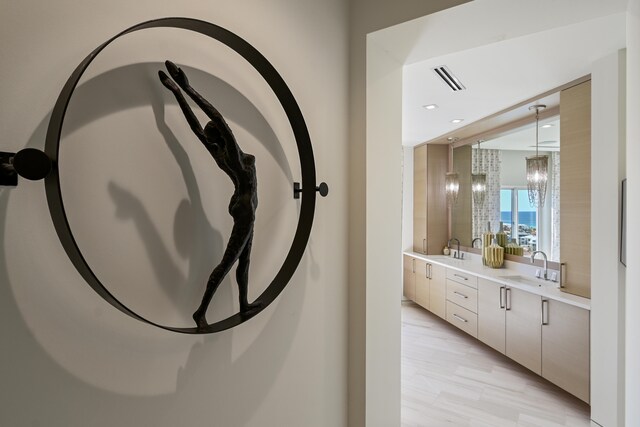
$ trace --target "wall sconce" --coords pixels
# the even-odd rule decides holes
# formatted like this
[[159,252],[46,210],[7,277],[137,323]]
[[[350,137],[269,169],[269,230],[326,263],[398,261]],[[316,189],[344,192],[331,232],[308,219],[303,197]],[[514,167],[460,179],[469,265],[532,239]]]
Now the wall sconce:
[[487,189],[486,178],[486,173],[482,173],[481,163],[480,144],[483,140],[477,140],[478,145],[476,153],[476,160],[474,163],[477,165],[475,174],[472,166],[471,182],[472,180],[472,193],[473,201],[476,206],[482,206],[484,202]]
[[460,183],[458,173],[452,172],[446,174],[445,187],[447,202],[451,205],[455,204],[457,201],[459,191],[459,187]]
[[546,105],[538,104],[529,107],[530,110],[536,109],[536,156],[526,158],[526,174],[527,178],[529,202],[534,207],[543,207],[546,195],[547,182],[548,178],[548,155],[539,156],[538,151],[539,116],[539,110],[546,108]]
[[18,175],[27,179],[36,181],[45,178],[51,171],[52,167],[52,163],[48,156],[42,151],[32,148],[26,148],[16,153],[4,152],[0,152],[0,186],[17,186],[18,180]]

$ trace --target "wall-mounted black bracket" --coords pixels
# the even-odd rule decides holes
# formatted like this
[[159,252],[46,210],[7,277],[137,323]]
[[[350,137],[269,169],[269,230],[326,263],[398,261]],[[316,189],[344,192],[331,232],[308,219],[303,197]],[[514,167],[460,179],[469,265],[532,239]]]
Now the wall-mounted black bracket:
[[4,152],[0,152],[0,185],[5,186],[17,186],[17,176],[19,175],[24,178],[35,181],[43,179],[52,171],[52,163],[49,157],[42,151],[32,148],[26,148],[16,153]]
[[0,186],[17,186],[17,173],[13,165],[13,159],[16,153],[4,152],[0,152]]
[[[318,186],[316,187],[316,191],[323,197],[327,197],[329,190],[328,185],[324,182],[323,182]],[[293,195],[294,199],[299,199],[302,192],[303,191],[300,183],[298,182],[294,182],[293,189]]]

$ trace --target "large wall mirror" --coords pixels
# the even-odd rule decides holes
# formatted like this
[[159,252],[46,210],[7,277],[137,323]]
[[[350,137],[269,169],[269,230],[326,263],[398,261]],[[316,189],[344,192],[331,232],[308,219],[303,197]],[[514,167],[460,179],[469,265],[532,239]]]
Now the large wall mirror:
[[[459,174],[460,188],[457,202],[451,208],[451,236],[459,239],[462,245],[471,248],[475,238],[479,238],[490,229],[494,234],[502,227],[510,242],[523,248],[523,256],[528,256],[535,250],[544,251],[550,261],[560,262],[560,159],[561,151],[559,105],[559,93],[543,98],[547,106],[538,123],[538,134],[536,139],[535,111],[528,116],[456,143],[452,151],[452,170]],[[536,155],[536,141],[539,154],[548,156],[548,178],[546,195],[543,206],[536,206],[530,202],[527,185],[526,168],[526,158]],[[472,174],[486,173],[486,192],[483,198],[474,198],[472,194]],[[475,242],[475,247],[479,248],[479,242]]]

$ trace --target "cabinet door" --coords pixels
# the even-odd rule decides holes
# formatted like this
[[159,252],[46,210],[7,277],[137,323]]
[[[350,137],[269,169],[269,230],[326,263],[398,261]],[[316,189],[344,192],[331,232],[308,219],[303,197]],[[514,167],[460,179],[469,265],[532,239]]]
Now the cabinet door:
[[505,314],[506,298],[506,286],[495,282],[479,278],[478,281],[478,339],[501,353],[505,354],[506,320]]
[[431,264],[430,271],[430,311],[440,317],[444,319],[446,318],[446,268],[442,266]]
[[544,302],[542,334],[542,376],[567,391],[589,404],[590,392],[590,314],[587,310],[557,301],[550,300]]
[[585,297],[590,299],[591,245],[591,174],[591,81],[583,83],[561,91],[560,96],[560,138],[562,142],[560,161],[560,186],[561,190],[560,203],[560,258],[566,265],[564,272],[564,291]]
[[424,308],[429,309],[429,288],[428,269],[428,265],[426,261],[417,259],[415,261],[415,302]]
[[517,362],[539,375],[541,374],[541,332],[542,310],[542,300],[540,296],[512,288],[507,288],[506,293],[506,355]]
[[407,298],[411,300],[415,300],[415,259],[411,257],[405,255],[403,259],[403,295]]
[[413,210],[413,248],[415,252],[426,254],[427,222],[427,145],[422,145],[414,149],[414,167]]

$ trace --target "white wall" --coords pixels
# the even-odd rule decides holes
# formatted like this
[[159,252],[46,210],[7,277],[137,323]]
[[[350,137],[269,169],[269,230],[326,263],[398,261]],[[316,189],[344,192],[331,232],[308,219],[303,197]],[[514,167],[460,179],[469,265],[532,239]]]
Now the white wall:
[[[396,426],[400,417],[400,368],[399,360],[400,346],[400,313],[401,287],[397,285],[402,274],[401,236],[402,178],[399,167],[402,163],[402,152],[398,144],[389,144],[401,134],[402,112],[402,70],[399,64],[379,50],[374,43],[367,43],[367,144],[367,262],[367,307],[386,306],[384,311],[379,311],[367,316],[367,403],[367,426]],[[381,412],[373,402],[385,402],[385,410]],[[391,269],[386,263],[375,260],[396,260]],[[387,401],[387,396],[396,396],[392,401]],[[395,300],[395,305],[386,303]],[[383,335],[385,340],[376,339]],[[380,365],[385,367],[381,372]]]
[[501,155],[500,176],[501,184],[502,186],[525,187],[527,186],[526,175],[526,157],[535,155],[535,151],[531,152],[526,151],[506,150],[502,150]]
[[[382,425],[386,427],[399,424],[399,419],[394,420],[392,424],[379,424],[388,418],[385,412],[397,413],[397,407],[400,397],[395,386],[381,390],[373,390],[381,385],[380,378],[387,378],[386,369],[395,370],[401,361],[399,353],[385,357],[368,359],[368,349],[382,348],[386,342],[397,343],[399,339],[399,317],[392,320],[398,325],[396,329],[367,330],[368,324],[367,318],[387,311],[391,305],[397,304],[398,298],[388,301],[378,298],[369,300],[367,296],[369,287],[373,292],[381,286],[399,287],[400,276],[396,277],[396,283],[388,284],[379,283],[376,278],[367,277],[367,263],[380,261],[369,258],[367,251],[367,212],[363,207],[367,204],[366,197],[370,185],[366,182],[368,166],[364,160],[368,157],[366,119],[368,105],[366,92],[367,72],[367,35],[381,29],[460,4],[467,0],[403,0],[401,4],[382,0],[350,0],[349,99],[349,256],[349,426]],[[397,183],[401,174],[399,162],[390,179]],[[402,136],[399,132],[388,143],[393,145],[395,140],[400,145]],[[367,375],[375,377],[373,381],[368,382]],[[390,262],[401,262],[399,256]],[[369,348],[368,340],[376,342]],[[399,226],[395,231],[401,236],[401,231]],[[388,226],[386,220],[380,227]],[[391,126],[396,127],[395,122],[389,122]],[[391,308],[391,313],[400,313]]]
[[626,387],[626,421],[628,426],[638,425],[640,421],[640,359],[640,334],[638,330],[640,323],[640,310],[637,309],[640,304],[640,247],[637,243],[640,239],[640,225],[637,220],[640,216],[640,194],[638,190],[640,183],[640,130],[640,75],[640,0],[630,0],[627,21],[627,84],[626,165],[628,184],[628,199],[627,214],[628,224],[627,233],[626,306],[626,369],[625,373]]
[[[4,3],[0,28],[1,81],[0,126],[3,130],[3,150],[17,150],[27,145],[42,149],[49,111],[72,69],[96,46],[132,24],[163,16],[187,16],[214,22],[245,38],[266,56],[284,77],[301,107],[312,138],[319,180],[329,183],[330,197],[318,200],[312,236],[299,269],[280,297],[259,316],[232,330],[205,337],[189,337],[159,330],[128,318],[101,300],[77,274],[63,251],[50,221],[42,182],[21,182],[17,189],[0,190],[0,324],[5,345],[0,357],[1,397],[0,426],[205,426],[347,426],[347,127],[348,73],[347,4],[343,1],[286,0],[233,2],[111,1],[29,1]],[[231,226],[226,209],[232,187],[189,131],[182,116],[154,73],[168,57],[188,66],[190,77],[227,116],[241,146],[258,155],[259,204],[250,285],[254,297],[268,282],[289,247],[291,220],[297,218],[298,204],[290,197],[292,179],[299,180],[296,150],[281,110],[261,80],[208,40],[167,30],[156,30],[123,39],[99,57],[74,98],[65,129],[61,162],[64,198],[79,240],[105,281],[152,319],[186,324],[202,293],[204,281],[223,250]],[[214,296],[210,320],[237,310],[235,281],[232,273]]]
[[594,62],[592,72],[592,130],[591,151],[592,161],[591,188],[591,299],[591,418],[602,426],[615,426],[624,425],[624,302],[625,272],[619,261],[620,183],[625,174],[625,168],[621,161],[624,157],[625,135],[625,52],[621,51]]
[[414,151],[413,147],[406,147],[402,146],[403,156],[403,165],[402,188],[403,193],[402,198],[402,246],[403,250],[412,250],[413,246],[413,185]]

